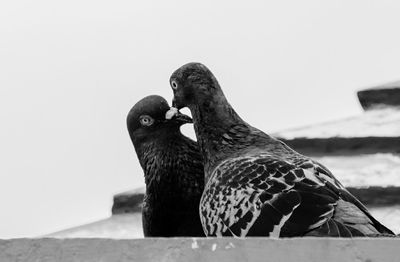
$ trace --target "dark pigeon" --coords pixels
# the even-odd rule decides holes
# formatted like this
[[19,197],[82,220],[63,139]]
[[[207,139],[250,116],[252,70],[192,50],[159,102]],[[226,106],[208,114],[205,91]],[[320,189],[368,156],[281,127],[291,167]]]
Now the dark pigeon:
[[207,236],[234,236],[238,237],[255,236],[287,237],[310,236],[350,237],[361,236],[392,236],[393,232],[378,222],[368,211],[364,205],[346,190],[327,168],[315,161],[295,151],[282,142],[266,134],[243,121],[228,102],[216,79],[209,69],[199,63],[189,63],[176,70],[169,79],[174,95],[173,106],[179,109],[187,107],[191,110],[196,134],[205,165],[205,188],[200,204],[201,217],[203,228]]
[[180,132],[180,128],[183,124],[192,122],[191,118],[183,114],[179,114],[166,121],[166,113],[170,108],[165,99],[159,96],[153,95],[144,98],[135,104],[127,116],[127,125],[129,133],[145,176],[146,191],[142,211],[143,230],[146,237],[204,236],[199,216],[199,203],[204,186],[204,170],[201,157],[196,142],[185,136]]

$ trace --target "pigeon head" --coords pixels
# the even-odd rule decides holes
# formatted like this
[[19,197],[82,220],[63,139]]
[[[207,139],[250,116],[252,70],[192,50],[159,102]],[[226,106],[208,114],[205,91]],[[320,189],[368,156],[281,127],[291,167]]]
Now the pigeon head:
[[170,80],[170,84],[174,94],[173,102],[172,106],[178,109],[185,107],[189,107],[194,104],[201,103],[207,101],[213,100],[219,92],[222,93],[219,85],[216,79],[212,73],[207,67],[200,63],[189,63],[184,65],[178,69],[171,75]]
[[170,107],[167,102],[162,96],[152,95],[144,98],[137,102],[132,108],[128,114],[127,119],[127,125],[130,137],[134,144],[146,141],[147,140],[162,136],[167,135],[173,132],[179,132],[180,126],[186,123],[192,123],[192,119],[188,116],[178,112],[168,120],[165,116]]

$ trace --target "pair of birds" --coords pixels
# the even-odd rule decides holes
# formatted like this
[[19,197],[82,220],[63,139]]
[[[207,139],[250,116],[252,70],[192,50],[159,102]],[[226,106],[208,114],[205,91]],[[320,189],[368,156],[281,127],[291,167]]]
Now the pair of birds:
[[[161,96],[149,96],[138,102],[130,111],[127,118],[128,130],[145,175],[146,191],[143,207],[143,226],[145,236],[159,236],[163,237],[182,236],[232,236],[236,237],[257,236],[285,237],[308,236],[352,237],[361,236],[394,236],[393,232],[377,221],[360,201],[350,194],[326,167],[292,149],[282,142],[251,126],[241,119],[228,102],[217,80],[208,68],[199,63],[189,63],[179,68],[171,75],[170,82],[174,96],[172,109]],[[197,143],[180,133],[180,125],[192,122],[191,118],[178,112],[182,107],[188,107],[192,114]]]

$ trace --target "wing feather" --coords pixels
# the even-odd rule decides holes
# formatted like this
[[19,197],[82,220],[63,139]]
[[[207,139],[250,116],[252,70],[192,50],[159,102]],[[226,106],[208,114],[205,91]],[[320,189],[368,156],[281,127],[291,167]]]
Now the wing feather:
[[[260,155],[233,159],[225,162],[216,168],[208,182],[201,201],[201,210],[203,226],[207,235],[211,236],[226,235],[241,237],[248,236],[278,236],[283,237],[309,235],[322,236],[355,236],[375,234],[379,233],[380,226],[386,229],[370,215],[365,207],[346,190],[326,168],[311,160],[307,159],[294,164],[274,158],[269,155]],[[378,229],[374,226],[378,223]]]

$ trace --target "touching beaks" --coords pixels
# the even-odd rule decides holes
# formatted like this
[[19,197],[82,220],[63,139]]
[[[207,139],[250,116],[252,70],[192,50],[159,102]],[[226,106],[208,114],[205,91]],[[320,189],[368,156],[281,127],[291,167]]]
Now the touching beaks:
[[166,112],[165,117],[168,120],[172,119],[178,112],[179,112],[177,108],[173,107],[172,107]]
[[172,120],[182,124],[189,123],[193,123],[193,122],[192,118],[178,111],[178,109],[174,107],[171,107],[170,110],[167,111],[165,117],[168,120]]
[[189,123],[193,123],[193,122],[192,118],[186,115],[181,113],[178,110],[178,113],[174,116],[172,120],[174,120],[179,123],[184,124]]

